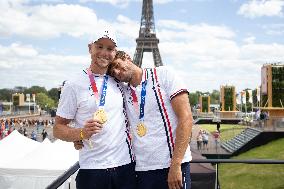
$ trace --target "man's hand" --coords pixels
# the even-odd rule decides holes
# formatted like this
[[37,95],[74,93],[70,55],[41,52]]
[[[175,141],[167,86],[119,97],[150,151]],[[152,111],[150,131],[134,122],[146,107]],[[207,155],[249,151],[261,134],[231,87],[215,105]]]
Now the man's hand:
[[169,170],[168,177],[168,183],[169,189],[181,189],[183,187],[182,180],[182,176],[181,165],[171,165]]
[[91,120],[87,120],[84,125],[83,132],[83,139],[88,139],[94,134],[101,132],[103,126],[99,121],[98,119],[89,119]]
[[76,150],[79,150],[83,148],[84,146],[83,141],[81,140],[77,141],[74,141],[73,143]]

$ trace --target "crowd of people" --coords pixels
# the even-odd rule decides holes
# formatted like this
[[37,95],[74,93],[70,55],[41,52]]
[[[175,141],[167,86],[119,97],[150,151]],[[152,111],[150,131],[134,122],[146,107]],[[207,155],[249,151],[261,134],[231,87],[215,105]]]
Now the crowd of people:
[[0,140],[4,138],[9,135],[9,134],[15,130],[27,137],[28,137],[34,140],[38,140],[38,134],[42,135],[42,140],[44,140],[48,135],[47,131],[43,128],[51,127],[54,125],[55,121],[54,119],[40,119],[42,118],[37,119],[33,119],[23,118],[25,119],[19,118],[0,118]]

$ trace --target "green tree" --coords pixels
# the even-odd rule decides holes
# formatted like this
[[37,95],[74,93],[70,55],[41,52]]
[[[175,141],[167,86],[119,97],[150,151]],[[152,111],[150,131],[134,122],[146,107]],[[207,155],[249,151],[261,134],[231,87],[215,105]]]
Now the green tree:
[[5,89],[0,89],[0,101],[11,101],[12,97],[13,90],[12,89],[8,89],[4,88]]
[[56,105],[54,100],[49,97],[48,96],[47,94],[43,93],[38,93],[36,96],[36,100],[37,104],[42,108],[40,109],[50,109],[55,107]]
[[47,94],[49,94],[47,95],[57,103],[58,101],[58,89],[57,88],[53,88],[49,90]]
[[26,87],[20,86],[16,86],[15,88],[14,86],[13,93],[24,93],[24,91],[28,88]]
[[198,97],[196,93],[189,93],[189,101],[191,106],[196,106],[198,103]]
[[47,94],[47,89],[46,91],[45,87],[35,86],[33,86],[29,88],[24,91],[25,94],[34,94],[43,93]]
[[213,90],[211,94],[210,93],[210,98],[211,104],[219,104],[220,102],[219,103],[220,99],[220,91],[216,90]]
[[199,104],[199,96],[203,94],[202,92],[198,91],[194,92],[196,93],[189,93],[189,99],[191,106],[197,106],[195,105]]
[[201,97],[202,103],[202,112],[208,112],[208,96],[203,96]]
[[221,111],[232,111],[233,109],[233,87],[231,86],[225,86],[224,89],[224,110]]

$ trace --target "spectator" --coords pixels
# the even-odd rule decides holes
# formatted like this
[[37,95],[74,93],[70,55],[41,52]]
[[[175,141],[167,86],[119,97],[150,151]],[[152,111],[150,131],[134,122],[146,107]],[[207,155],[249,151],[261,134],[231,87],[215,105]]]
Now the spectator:
[[216,150],[220,139],[220,133],[217,129],[213,134],[214,140],[215,140]]
[[26,138],[28,134],[26,128],[24,128],[23,133],[25,137],[26,135]]
[[21,126],[18,131],[20,134],[25,134],[23,132],[23,128]]
[[268,117],[268,113],[263,110],[262,110],[260,114],[260,118],[262,127],[265,127],[267,124]]
[[203,130],[202,134],[203,148],[203,149],[207,149],[208,151],[208,138],[209,140],[208,132],[205,130]]
[[37,141],[37,135],[34,129],[31,134],[31,139]]
[[202,134],[200,131],[197,136],[197,149],[200,150],[201,150],[203,140],[202,139]]
[[44,142],[44,140],[48,135],[45,129],[43,129],[42,134],[42,139]]
[[218,125],[216,126],[219,133],[220,133],[220,122],[218,120],[216,124]]

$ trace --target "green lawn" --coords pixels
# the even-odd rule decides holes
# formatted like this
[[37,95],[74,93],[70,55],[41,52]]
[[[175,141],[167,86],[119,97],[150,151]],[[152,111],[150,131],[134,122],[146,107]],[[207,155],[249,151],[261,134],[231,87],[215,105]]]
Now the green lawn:
[[[246,127],[246,126],[239,125],[235,124],[221,124],[220,130],[221,136],[221,141],[224,142],[232,138],[242,132]],[[200,124],[200,126],[201,128],[206,130],[210,132],[211,133],[215,131],[216,129],[216,124]]]
[[[284,164],[265,165],[247,164],[241,164],[237,163],[235,164],[220,164],[219,169],[219,179],[221,188],[228,189],[284,189]],[[284,160],[284,138],[282,138],[265,145],[253,149],[240,155],[233,158],[234,159],[267,159]]]

